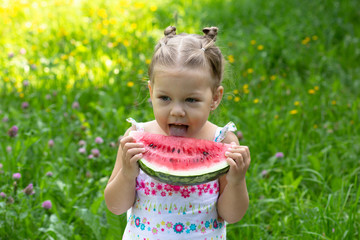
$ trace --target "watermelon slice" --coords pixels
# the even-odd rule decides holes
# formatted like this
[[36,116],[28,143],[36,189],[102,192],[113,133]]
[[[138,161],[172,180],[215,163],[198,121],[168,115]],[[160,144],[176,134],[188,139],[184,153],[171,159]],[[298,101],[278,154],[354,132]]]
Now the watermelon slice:
[[169,184],[180,185],[194,185],[199,184],[213,180],[217,178],[228,171],[229,166],[226,161],[225,152],[231,145],[211,141],[191,138],[178,137],[147,133],[147,132],[132,131],[130,134],[136,141],[144,144],[146,151],[143,155],[143,158],[138,161],[140,168],[149,175],[158,180]]

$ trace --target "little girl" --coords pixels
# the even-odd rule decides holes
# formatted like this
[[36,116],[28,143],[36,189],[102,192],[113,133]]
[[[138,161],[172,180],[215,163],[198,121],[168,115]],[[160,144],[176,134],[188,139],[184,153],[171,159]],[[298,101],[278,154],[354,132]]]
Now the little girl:
[[[226,223],[234,223],[242,219],[248,207],[249,201],[245,178],[246,172],[250,164],[250,153],[248,147],[239,145],[238,139],[232,131],[236,130],[235,125],[231,122],[222,128],[208,121],[209,114],[218,107],[223,95],[222,81],[224,60],[220,50],[215,43],[218,28],[214,27],[203,29],[204,36],[193,34],[184,34],[176,35],[176,28],[171,26],[165,29],[165,35],[156,46],[152,61],[149,67],[149,74],[150,80],[148,84],[155,120],[138,124],[134,119],[128,119],[132,124],[123,137],[119,148],[114,168],[105,190],[105,199],[108,209],[115,214],[121,214],[127,211],[128,222],[122,239],[159,239],[163,240],[178,239],[226,239]],[[179,186],[166,184],[152,178],[139,169],[137,161],[142,158],[142,154],[145,150],[141,143],[136,143],[128,132],[137,130],[158,134],[204,139],[232,144],[231,148],[226,153],[227,161],[230,166],[228,173],[213,181],[195,186]]]

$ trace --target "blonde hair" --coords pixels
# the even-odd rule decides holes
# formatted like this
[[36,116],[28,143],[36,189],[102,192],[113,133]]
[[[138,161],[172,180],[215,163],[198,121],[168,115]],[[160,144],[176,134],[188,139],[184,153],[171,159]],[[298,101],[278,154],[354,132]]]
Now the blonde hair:
[[176,35],[176,27],[170,26],[165,29],[164,34],[165,35],[158,43],[155,47],[155,50],[148,71],[151,84],[154,82],[154,67],[182,67],[195,68],[202,67],[210,70],[212,75],[215,80],[214,84],[214,88],[216,88],[220,85],[223,78],[224,64],[224,58],[219,48],[215,45],[216,37],[218,31],[218,27],[207,27],[203,29],[204,35],[181,33],[183,34]]

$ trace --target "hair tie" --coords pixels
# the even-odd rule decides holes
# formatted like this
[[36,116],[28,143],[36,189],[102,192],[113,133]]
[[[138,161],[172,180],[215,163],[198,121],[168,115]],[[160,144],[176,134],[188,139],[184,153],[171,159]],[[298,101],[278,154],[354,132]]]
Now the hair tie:
[[201,50],[203,50],[205,52],[206,49],[202,47]]

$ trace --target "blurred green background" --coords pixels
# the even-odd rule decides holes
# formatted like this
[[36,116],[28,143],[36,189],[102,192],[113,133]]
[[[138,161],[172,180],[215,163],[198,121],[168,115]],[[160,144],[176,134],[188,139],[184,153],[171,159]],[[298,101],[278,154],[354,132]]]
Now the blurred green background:
[[[239,223],[228,225],[228,239],[359,239],[359,217],[360,127],[359,123],[360,61],[359,27],[360,5],[358,0],[293,1],[238,0],[164,1],[97,0],[93,1],[70,0],[60,1],[1,0],[0,5],[0,190],[0,239],[120,239],[126,222],[125,216],[115,216],[108,211],[104,203],[103,191],[115,161],[118,139],[130,125],[124,120],[129,116],[139,121],[153,120],[153,116],[146,84],[148,79],[147,69],[155,44],[163,35],[163,30],[170,25],[176,25],[177,32],[200,33],[203,27],[216,25],[219,29],[217,43],[227,61],[224,83],[225,93],[221,106],[210,118],[215,124],[222,126],[231,120],[238,126],[241,144],[250,146],[252,161],[247,177],[250,205],[247,214]],[[45,209],[42,205],[47,200],[52,201],[51,209]],[[32,182],[34,193],[23,190]]]

